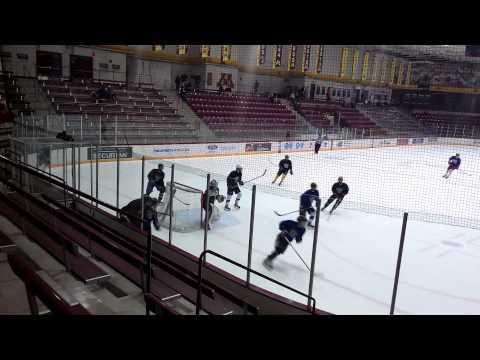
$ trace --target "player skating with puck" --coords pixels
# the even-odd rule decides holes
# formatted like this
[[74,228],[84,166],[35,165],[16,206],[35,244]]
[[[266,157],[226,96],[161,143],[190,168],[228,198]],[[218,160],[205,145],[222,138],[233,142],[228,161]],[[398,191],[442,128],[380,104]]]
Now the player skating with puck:
[[296,240],[297,243],[300,243],[305,232],[305,227],[308,220],[303,216],[298,216],[297,221],[291,220],[287,220],[280,222],[279,227],[281,231],[277,236],[275,242],[275,247],[272,253],[263,261],[263,265],[270,270],[273,269],[273,260],[279,255],[284,253],[288,246],[291,241]]

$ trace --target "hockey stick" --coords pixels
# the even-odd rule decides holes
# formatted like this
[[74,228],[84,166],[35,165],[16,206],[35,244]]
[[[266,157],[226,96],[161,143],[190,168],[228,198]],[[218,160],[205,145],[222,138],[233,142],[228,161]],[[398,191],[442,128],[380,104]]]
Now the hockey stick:
[[187,206],[189,206],[192,204],[184,202],[178,198],[179,197],[174,196],[175,199],[181,203]]
[[285,213],[280,213],[275,210],[273,212],[278,216],[283,216],[295,213],[299,211],[300,210],[297,210]]
[[252,181],[262,177],[265,176],[265,175],[267,171],[267,169],[265,169],[263,173],[261,175],[249,180],[244,182],[244,184]]
[[286,240],[284,241],[287,241],[290,246],[294,251],[299,258],[303,263],[310,273],[310,269],[306,263],[300,255],[293,246],[290,241]]

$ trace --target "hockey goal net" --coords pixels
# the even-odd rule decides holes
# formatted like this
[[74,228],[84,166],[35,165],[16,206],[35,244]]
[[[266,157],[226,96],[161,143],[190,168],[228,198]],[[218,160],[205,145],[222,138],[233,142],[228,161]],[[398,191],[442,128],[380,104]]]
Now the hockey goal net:
[[[201,202],[202,190],[181,183],[173,182],[172,231],[187,233],[202,229],[203,210],[201,206]],[[171,183],[167,181],[163,202],[157,207],[159,223],[161,227],[169,228],[170,220],[170,201]]]

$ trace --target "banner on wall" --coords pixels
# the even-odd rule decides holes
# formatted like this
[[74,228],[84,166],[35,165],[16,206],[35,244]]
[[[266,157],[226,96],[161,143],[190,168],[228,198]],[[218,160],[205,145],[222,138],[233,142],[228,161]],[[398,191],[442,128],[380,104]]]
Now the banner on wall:
[[266,151],[271,151],[272,145],[271,143],[249,143],[245,144],[245,152],[249,152]]
[[210,57],[210,45],[202,45],[201,50],[201,57],[204,58]]
[[316,73],[321,73],[323,69],[323,63],[324,49],[324,45],[319,45],[318,52],[316,67]]
[[187,45],[177,45],[176,49],[177,51],[177,55],[186,55],[187,53]]
[[352,79],[354,79],[356,74],[356,71],[359,60],[360,55],[360,51],[357,49],[355,49],[353,54],[352,69]]
[[274,69],[281,66],[281,62],[283,46],[281,45],[277,45],[274,47],[273,60],[273,69]]
[[311,50],[311,45],[306,45],[304,46],[303,61],[302,70],[303,72],[307,72],[309,69],[310,60]]
[[295,69],[296,65],[297,46],[298,45],[290,45],[289,57],[288,64],[288,70],[290,70]]
[[[119,159],[125,159],[132,158],[133,153],[131,147],[98,147],[98,159],[100,160],[117,159],[117,151],[118,149]],[[88,160],[96,160],[96,150],[92,149],[93,148],[88,148],[87,157]]]
[[397,141],[397,145],[408,145],[409,141],[409,139],[407,138],[398,138]]
[[345,77],[347,69],[348,57],[349,53],[349,49],[347,48],[342,48],[341,54],[340,67],[340,71],[339,76],[341,77]]
[[232,60],[231,59],[231,45],[222,45],[221,60],[223,62]]
[[265,63],[266,55],[266,45],[259,45],[258,52],[257,65],[259,66],[264,64]]
[[377,57],[376,59],[375,54],[373,54],[372,57],[372,67],[371,80],[372,82],[376,82],[377,78]]
[[367,52],[365,52],[363,62],[361,75],[361,79],[362,81],[366,81],[367,80],[369,61],[369,53]]

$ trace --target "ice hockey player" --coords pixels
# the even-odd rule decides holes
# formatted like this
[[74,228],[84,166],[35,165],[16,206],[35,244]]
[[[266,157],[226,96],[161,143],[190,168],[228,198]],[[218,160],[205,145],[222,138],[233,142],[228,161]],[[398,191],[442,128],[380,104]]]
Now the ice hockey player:
[[296,240],[297,243],[300,243],[305,232],[305,228],[307,220],[304,216],[300,215],[296,221],[292,220],[287,220],[280,222],[279,227],[280,232],[277,236],[275,242],[275,247],[272,253],[263,261],[263,265],[270,270],[273,269],[273,260],[279,255],[284,253],[288,246],[291,241]]
[[338,207],[343,200],[344,196],[348,194],[349,190],[349,188],[347,184],[343,182],[343,177],[340,176],[335,184],[333,184],[332,189],[333,194],[330,197],[320,211],[324,211],[336,198],[337,200],[332,208],[330,212],[330,216],[332,214],[334,210]]
[[243,186],[242,175],[242,168],[240,165],[236,165],[236,169],[231,172],[230,173],[227,178],[227,194],[226,203],[224,209],[225,211],[229,211],[232,209],[229,207],[230,199],[235,192],[236,196],[234,206],[236,209],[240,209],[239,202],[241,198],[242,194],[239,185]]
[[300,208],[299,212],[301,216],[306,216],[307,211],[309,215],[309,219],[308,224],[310,227],[314,227],[313,221],[315,217],[316,211],[312,205],[312,202],[319,198],[319,193],[317,189],[317,183],[311,183],[311,187],[302,194],[300,198]]
[[207,229],[210,230],[212,229],[212,225],[211,221],[214,208],[214,203],[216,199],[220,204],[225,200],[224,196],[219,194],[219,190],[217,181],[213,178],[210,182],[208,190],[208,196],[205,191],[202,194],[202,198],[201,200],[202,204],[202,208],[206,211],[208,203],[208,220],[204,218],[204,221],[208,221],[207,225]]
[[461,163],[460,154],[457,153],[455,156],[451,156],[449,159],[448,163],[449,165],[447,171],[445,175],[443,175],[444,178],[448,178],[454,170],[458,169]]
[[285,158],[280,161],[279,164],[279,169],[275,178],[272,182],[273,185],[279,177],[282,176],[281,181],[280,179],[279,186],[280,186],[284,180],[288,172],[290,171],[290,174],[293,175],[293,172],[292,163],[289,159],[289,155],[285,155]]
[[154,187],[159,191],[158,201],[161,203],[165,192],[165,187],[164,180],[165,174],[163,171],[164,167],[162,163],[158,164],[158,169],[154,169],[150,171],[147,177],[148,177],[148,182],[146,190],[146,195],[150,196],[151,192],[153,191]]
[[[155,229],[159,230],[160,228],[158,220],[157,207],[158,203],[156,199],[152,198],[147,195],[144,195],[144,209],[143,230],[147,232],[151,232],[151,223],[153,222]],[[119,221],[123,222],[127,222],[132,224],[137,227],[141,228],[141,207],[142,199],[137,199],[132,201],[125,206],[120,209],[128,214],[122,214]]]

